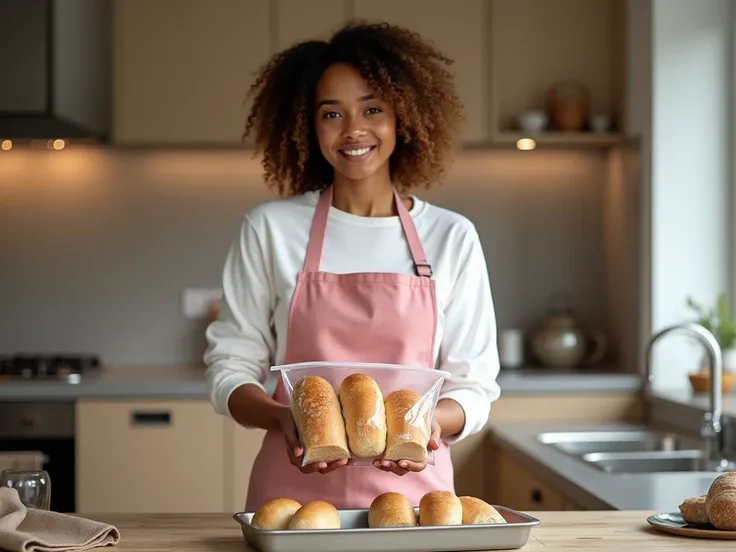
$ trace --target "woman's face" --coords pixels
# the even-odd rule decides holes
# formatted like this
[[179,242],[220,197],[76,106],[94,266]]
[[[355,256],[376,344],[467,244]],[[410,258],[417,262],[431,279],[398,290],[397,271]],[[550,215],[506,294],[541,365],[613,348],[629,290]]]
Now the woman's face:
[[372,89],[355,68],[346,64],[334,64],[326,70],[317,86],[316,97],[315,130],[322,154],[335,169],[337,178],[341,175],[351,180],[364,180],[374,177],[389,178],[389,158],[396,146],[396,117],[394,111],[385,103],[374,98]]

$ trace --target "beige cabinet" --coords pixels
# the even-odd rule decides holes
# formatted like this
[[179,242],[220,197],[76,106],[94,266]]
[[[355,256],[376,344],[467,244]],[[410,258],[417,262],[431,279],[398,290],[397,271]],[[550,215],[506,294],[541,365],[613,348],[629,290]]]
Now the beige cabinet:
[[587,126],[579,131],[561,132],[552,127],[534,137],[538,144],[607,147],[620,141],[625,110],[625,3],[617,0],[465,0],[456,3],[442,0],[219,0],[215,3],[196,0],[115,0],[114,19],[113,140],[120,145],[166,146],[242,146],[241,138],[250,103],[244,102],[247,89],[254,81],[256,71],[276,52],[308,38],[324,38],[350,19],[388,22],[403,25],[431,40],[455,63],[448,68],[453,73],[468,119],[464,145],[512,145],[525,134],[519,129],[519,114],[528,109],[549,110],[549,91],[554,85],[571,79],[583,84],[590,95],[590,114],[603,113],[611,118],[610,132],[590,132]]
[[235,145],[240,143],[247,112],[243,100],[254,73],[270,54],[270,18],[271,2],[267,0],[218,0],[214,3],[194,0],[116,0],[115,5],[113,140],[119,144],[146,145]]
[[274,27],[276,36],[271,38],[278,51],[289,47],[300,41],[312,39],[328,39],[330,34],[346,23],[348,19],[348,2],[344,0],[272,0],[275,20]]
[[489,73],[487,39],[489,2],[485,0],[464,0],[458,3],[443,0],[354,0],[354,16],[359,19],[367,19],[373,21],[384,21],[405,26],[434,42],[443,53],[454,60],[454,64],[448,67],[455,78],[460,98],[464,105],[468,122],[464,139],[465,144],[484,143],[490,141],[489,96]]
[[[545,133],[533,136],[538,144],[549,144],[607,146],[620,140],[624,116],[625,58],[625,3],[618,0],[491,0],[490,24],[488,28],[490,52],[486,62],[491,69],[489,98],[494,142],[514,144],[520,136],[529,136],[520,130],[519,117],[524,110],[543,110],[551,117]],[[556,128],[551,116],[550,103],[557,93],[561,97],[576,97],[588,95],[590,115],[598,113],[607,115],[612,121],[608,132],[591,132],[588,116],[583,129],[566,131]]]
[[261,429],[247,429],[237,424],[232,419],[227,419],[226,428],[226,464],[224,482],[226,505],[226,510],[230,512],[239,512],[244,510],[253,465],[256,457],[261,447],[266,431]]
[[84,400],[76,402],[77,510],[81,512],[132,512],[139,513],[186,512],[226,512],[224,483],[226,419],[216,414],[207,400]]
[[521,467],[515,459],[506,453],[501,452],[496,455],[498,463],[497,467],[498,473],[498,503],[505,506],[522,511],[559,511],[565,509],[565,500],[563,495]]

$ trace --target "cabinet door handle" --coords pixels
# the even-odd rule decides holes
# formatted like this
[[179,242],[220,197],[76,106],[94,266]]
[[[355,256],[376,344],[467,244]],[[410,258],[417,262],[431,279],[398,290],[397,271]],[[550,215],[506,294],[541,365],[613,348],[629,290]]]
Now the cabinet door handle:
[[531,498],[533,502],[537,503],[541,503],[543,500],[543,495],[542,491],[538,489],[535,489],[531,491]]
[[161,425],[170,425],[171,421],[171,412],[133,412],[131,416],[131,421],[132,425],[144,425],[148,426]]

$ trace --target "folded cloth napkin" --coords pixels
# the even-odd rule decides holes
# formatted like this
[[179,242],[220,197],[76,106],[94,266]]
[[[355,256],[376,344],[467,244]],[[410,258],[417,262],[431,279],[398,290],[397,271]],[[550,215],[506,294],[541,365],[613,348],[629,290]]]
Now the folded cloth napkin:
[[43,510],[28,508],[21,502],[16,489],[0,486],[0,549],[12,552],[76,552],[104,546],[117,544],[120,540],[120,533],[114,526],[72,515]]

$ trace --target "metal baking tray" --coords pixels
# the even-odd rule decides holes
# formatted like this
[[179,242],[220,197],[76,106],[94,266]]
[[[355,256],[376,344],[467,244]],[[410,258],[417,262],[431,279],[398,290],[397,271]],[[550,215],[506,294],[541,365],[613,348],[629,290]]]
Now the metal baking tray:
[[321,552],[330,551],[351,552],[415,552],[419,550],[426,552],[480,551],[518,549],[526,545],[532,528],[541,522],[537,519],[521,512],[500,506],[494,506],[506,520],[506,524],[401,527],[397,528],[368,528],[368,509],[340,510],[341,528],[329,530],[297,530],[265,531],[253,529],[250,522],[254,514],[242,512],[234,514],[234,519],[239,522],[246,542],[261,552]]

